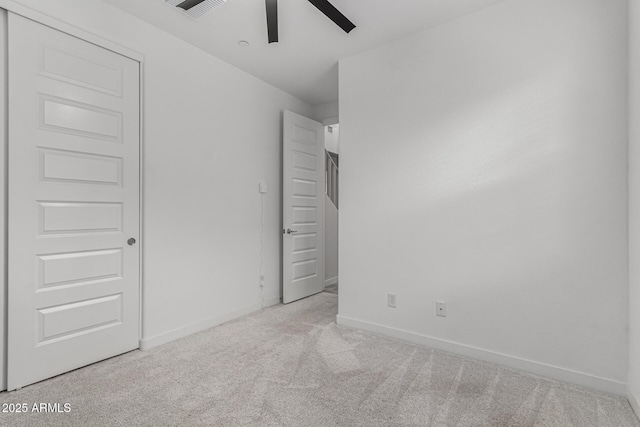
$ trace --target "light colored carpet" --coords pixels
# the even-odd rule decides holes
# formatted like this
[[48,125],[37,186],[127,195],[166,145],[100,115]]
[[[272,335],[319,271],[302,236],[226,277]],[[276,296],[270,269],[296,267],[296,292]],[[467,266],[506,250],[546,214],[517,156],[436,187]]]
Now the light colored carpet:
[[0,403],[58,402],[71,404],[71,412],[64,414],[0,414],[1,425],[20,426],[294,426],[561,426],[636,427],[640,424],[625,399],[545,379],[509,369],[336,326],[337,295],[321,293],[310,298],[285,306],[277,306],[146,352],[136,351],[0,396]]

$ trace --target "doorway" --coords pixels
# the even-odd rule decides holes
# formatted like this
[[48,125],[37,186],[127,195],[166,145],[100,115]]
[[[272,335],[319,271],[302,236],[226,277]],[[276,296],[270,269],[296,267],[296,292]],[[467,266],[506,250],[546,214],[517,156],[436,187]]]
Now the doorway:
[[282,188],[283,200],[283,243],[282,247],[283,283],[282,296],[285,304],[325,291],[337,294],[338,274],[338,197],[339,181],[338,162],[339,126],[335,123],[326,125],[286,110],[283,116],[283,184]]
[[324,291],[331,293],[338,294],[338,236],[339,184],[339,123],[324,126],[325,138],[325,286]]

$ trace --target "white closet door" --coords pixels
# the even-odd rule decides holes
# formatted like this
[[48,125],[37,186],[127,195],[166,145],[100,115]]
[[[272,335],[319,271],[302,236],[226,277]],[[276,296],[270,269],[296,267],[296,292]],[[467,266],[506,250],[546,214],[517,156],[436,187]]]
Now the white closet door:
[[139,237],[139,63],[95,45],[13,14],[9,14],[8,30],[9,78],[9,188],[8,390],[14,389],[137,348],[139,344],[139,276],[140,256],[137,241]]

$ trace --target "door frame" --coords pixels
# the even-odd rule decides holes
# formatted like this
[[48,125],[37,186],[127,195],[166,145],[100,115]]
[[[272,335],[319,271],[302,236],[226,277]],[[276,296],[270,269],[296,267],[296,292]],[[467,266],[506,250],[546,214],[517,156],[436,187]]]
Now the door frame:
[[7,74],[8,63],[7,22],[7,12],[0,8],[0,101],[0,146],[0,199],[2,205],[0,209],[0,251],[0,389],[6,389],[7,331],[7,296],[8,272],[7,268],[8,244],[6,237],[8,229],[8,182],[7,178],[8,172],[8,129],[6,125],[8,120],[8,106],[7,91],[8,87]]
[[143,54],[97,35],[18,3],[13,0],[0,0],[0,9],[4,9],[0,15],[0,20],[4,20],[4,25],[0,24],[0,56],[0,99],[4,101],[0,103],[0,199],[2,205],[0,209],[0,237],[3,244],[0,244],[0,391],[6,390],[7,358],[8,272],[8,249],[6,236],[8,229],[8,185],[7,181],[8,169],[7,159],[8,141],[8,130],[6,125],[8,116],[6,90],[8,83],[6,70],[8,65],[7,44],[7,12],[13,13],[116,53],[139,63],[139,210],[139,225],[140,229],[139,256],[139,292],[138,349],[143,338],[144,276],[144,247],[145,243],[144,232],[144,157],[145,135],[144,119],[145,105],[144,91],[145,73],[145,58]]

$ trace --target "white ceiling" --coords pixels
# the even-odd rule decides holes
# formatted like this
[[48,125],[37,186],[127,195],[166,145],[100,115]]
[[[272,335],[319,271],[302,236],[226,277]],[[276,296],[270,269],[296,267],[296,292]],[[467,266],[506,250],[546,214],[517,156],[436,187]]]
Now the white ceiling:
[[[332,4],[358,26],[349,34],[345,33],[306,0],[278,0],[279,43],[267,44],[265,0],[231,0],[196,21],[163,0],[103,0],[108,3],[144,20],[261,79],[315,106],[338,100],[338,60],[486,7],[505,0],[331,0]],[[237,45],[240,40],[248,40],[251,46],[242,48]]]

